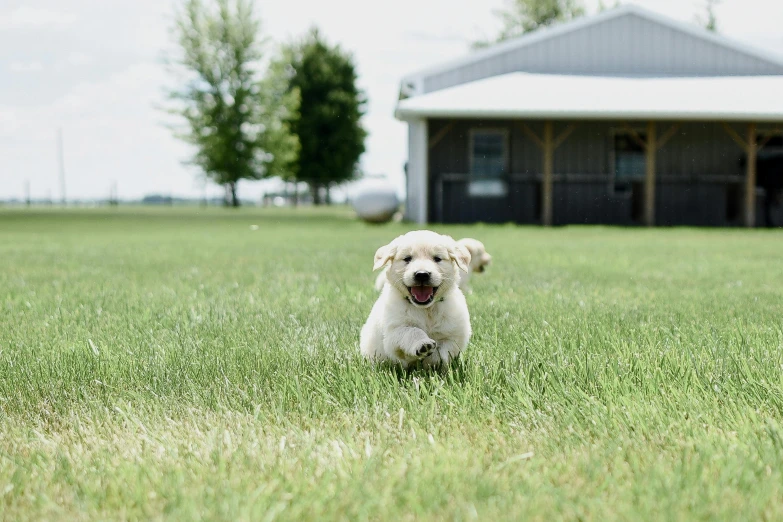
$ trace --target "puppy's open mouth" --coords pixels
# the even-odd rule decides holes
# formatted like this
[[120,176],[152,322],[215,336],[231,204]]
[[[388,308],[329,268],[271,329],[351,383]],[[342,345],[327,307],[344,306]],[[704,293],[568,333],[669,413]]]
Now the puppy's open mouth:
[[481,273],[483,273],[485,270],[485,265],[480,265],[478,268],[478,272]]
[[411,295],[411,302],[418,305],[426,305],[433,301],[438,288],[439,287],[427,286],[414,286],[408,288]]

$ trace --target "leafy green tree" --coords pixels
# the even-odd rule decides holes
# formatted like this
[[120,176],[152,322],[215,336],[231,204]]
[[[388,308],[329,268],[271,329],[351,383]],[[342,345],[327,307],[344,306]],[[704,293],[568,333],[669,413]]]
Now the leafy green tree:
[[357,87],[357,75],[352,56],[336,46],[330,46],[322,37],[317,29],[312,29],[303,40],[287,47],[292,69],[289,84],[291,91],[298,93],[298,110],[293,112],[289,120],[291,131],[297,136],[300,146],[296,168],[296,179],[307,182],[310,187],[315,204],[322,204],[322,190],[329,204],[329,187],[356,178],[358,161],[365,148],[366,132],[360,123],[366,102],[364,95]]
[[296,138],[289,131],[286,120],[295,104],[295,93],[289,90],[286,82],[272,74],[262,75],[263,41],[259,39],[260,23],[254,14],[251,0],[186,0],[177,15],[173,31],[178,47],[178,56],[171,61],[172,69],[183,83],[181,88],[169,93],[174,106],[170,111],[183,119],[185,124],[175,129],[176,135],[195,147],[195,153],[190,162],[199,167],[208,178],[226,188],[226,204],[238,207],[237,184],[240,179],[254,180],[270,176],[283,175],[295,156],[297,148]]
[[266,76],[261,82],[261,86],[258,98],[263,123],[266,132],[264,144],[268,153],[274,155],[266,165],[266,176],[279,177],[286,181],[296,182],[300,145],[297,136],[291,131],[290,120],[297,114],[299,105],[299,89],[290,89],[290,79],[293,74],[293,70],[284,56],[273,60],[268,67]]
[[298,184],[300,180],[298,174],[300,145],[297,135],[290,131],[291,121],[297,118],[300,102],[300,96],[299,89],[290,85],[295,72],[292,65],[293,61],[292,49],[285,45],[280,47],[278,54],[269,64],[268,73],[268,82],[271,87],[270,91],[279,97],[285,113],[282,119],[287,133],[284,135],[295,141],[294,146],[286,149],[287,154],[281,159],[278,175],[284,183],[284,192],[288,194],[289,184],[294,187],[294,206],[298,205]]
[[606,10],[616,8],[620,6],[621,4],[620,0],[615,0],[613,4],[608,5],[603,1],[605,0],[599,0],[598,5],[598,12],[600,13],[606,11]]
[[717,32],[718,28],[717,17],[715,13],[715,7],[720,4],[722,0],[706,0],[706,13],[707,17],[703,22],[704,27],[709,31],[713,32]]
[[519,36],[553,24],[574,19],[583,16],[586,12],[581,0],[509,0],[506,8],[495,12],[502,22],[502,30],[494,42],[481,41],[473,43],[475,48],[483,47]]

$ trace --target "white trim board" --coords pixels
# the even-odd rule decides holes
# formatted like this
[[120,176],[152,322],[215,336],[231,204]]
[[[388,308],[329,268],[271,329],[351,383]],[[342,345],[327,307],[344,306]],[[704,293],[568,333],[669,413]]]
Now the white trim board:
[[465,118],[589,120],[642,120],[783,122],[783,104],[779,95],[783,90],[783,76],[656,78],[632,78],[510,73],[463,84],[400,101],[395,114],[398,119],[423,118]]

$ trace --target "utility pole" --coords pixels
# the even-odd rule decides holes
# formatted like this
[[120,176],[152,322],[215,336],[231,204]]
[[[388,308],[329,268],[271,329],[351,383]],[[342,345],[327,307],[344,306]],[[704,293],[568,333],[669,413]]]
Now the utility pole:
[[58,130],[58,153],[59,171],[61,190],[61,201],[63,206],[67,206],[66,189],[65,175],[64,160],[64,155],[63,134],[61,126]]
[[31,180],[27,179],[25,181],[25,198],[26,206],[29,207],[31,206],[30,182],[30,181]]

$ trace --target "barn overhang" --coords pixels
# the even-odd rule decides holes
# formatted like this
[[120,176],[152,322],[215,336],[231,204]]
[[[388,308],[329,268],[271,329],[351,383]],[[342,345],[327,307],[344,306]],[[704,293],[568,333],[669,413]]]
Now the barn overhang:
[[555,119],[566,120],[640,120],[776,122],[783,121],[783,105],[780,101],[780,94],[783,90],[783,76],[652,78],[606,77],[520,73],[511,73],[465,84],[402,100],[398,103],[395,116],[402,120],[429,118]]

